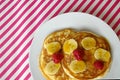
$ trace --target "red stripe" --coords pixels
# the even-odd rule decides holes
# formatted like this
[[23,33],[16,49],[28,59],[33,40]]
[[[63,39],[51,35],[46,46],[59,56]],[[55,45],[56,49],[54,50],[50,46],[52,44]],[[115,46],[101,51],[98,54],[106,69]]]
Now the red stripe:
[[74,11],[75,12],[77,12],[84,4],[87,0],[83,0]]
[[[31,75],[30,73],[26,74],[24,72],[29,68],[29,66],[28,67],[26,67],[27,66],[25,63],[26,66],[25,67],[22,71],[17,77],[14,75],[15,72],[19,70],[15,70],[15,69],[17,69],[16,67],[9,75],[13,75],[8,78],[8,76],[6,76],[7,78],[6,79],[10,79],[14,75],[16,77],[16,80],[20,79],[20,77],[25,74],[27,76],[24,78],[24,80],[28,80],[30,78]],[[37,25],[34,26],[34,28],[29,32],[29,34],[25,36],[26,38],[24,40],[26,40],[27,38],[29,38],[30,35],[33,34],[33,33],[37,28],[47,17],[51,13],[48,13],[48,12],[51,12],[51,10],[54,10],[52,9],[50,10],[50,11],[46,12],[46,14],[42,17],[42,20],[39,21],[37,24]],[[27,29],[32,23],[34,23],[34,21],[30,23],[29,25],[26,26],[25,28],[26,28],[25,30],[22,31],[24,33],[23,31],[26,31]],[[18,69],[20,68],[21,65],[24,65],[22,64],[20,65],[20,66],[17,65]],[[119,20],[119,23],[117,23],[117,27],[120,22],[120,20]],[[117,32],[117,34],[120,34],[120,29],[119,32]],[[39,12],[39,15],[40,15],[40,12]],[[37,16],[37,19],[39,16]],[[21,26],[18,26],[18,27],[21,27]],[[10,36],[13,36],[14,34]],[[11,53],[11,54],[14,54],[14,53]],[[60,12],[62,9],[59,11]],[[86,2],[86,0],[84,0]],[[35,21],[36,19],[34,19]],[[20,36],[18,38],[20,38]],[[18,39],[15,39],[18,40]],[[7,39],[6,42],[7,42]],[[28,46],[29,47],[30,45]],[[16,43],[14,42],[14,43]],[[19,46],[21,46],[19,45]],[[24,54],[22,53],[22,54]],[[12,61],[12,62],[14,62]],[[66,6],[66,5],[65,5]],[[79,10],[79,9],[78,10]],[[44,10],[43,10],[44,11]],[[68,10],[69,11],[69,10]],[[87,10],[86,10],[87,11]],[[34,11],[35,12],[35,11]],[[41,11],[42,12],[42,11]],[[41,13],[42,14],[42,13]],[[27,20],[27,19],[26,20]],[[42,20],[43,20],[43,21]],[[22,24],[21,24],[22,25]],[[13,27],[13,26],[12,26]],[[8,31],[9,31],[9,30]],[[6,32],[7,33],[7,32]],[[21,33],[22,34],[22,33]],[[4,35],[3,35],[4,36]],[[25,41],[24,41],[25,42]],[[22,43],[23,44],[23,43]],[[18,47],[19,48],[19,47]],[[17,49],[16,50],[17,50]],[[27,58],[28,59],[28,58]],[[14,70],[15,70],[15,71]],[[13,73],[13,74],[12,74]]]
[[[43,20],[45,19],[45,17],[49,16],[47,14],[43,16],[40,22],[40,21],[33,27],[33,29],[27,34],[26,38],[28,38],[37,28],[41,24],[42,21]],[[47,8],[50,5],[53,0],[51,0],[48,2],[48,4],[45,5],[45,8]],[[42,14],[41,11],[46,10],[43,8],[43,10],[42,10],[37,14],[37,16],[35,17],[36,20],[36,17],[39,17],[41,13]],[[50,11],[47,12],[50,13],[52,11],[53,8],[52,7]],[[28,28],[30,25],[27,25]],[[30,22],[31,23],[34,21]],[[24,41],[25,41],[26,39]],[[56,4],[55,4],[56,5]],[[39,16],[38,15],[39,15]]]
[[61,6],[54,14],[51,18],[52,18],[59,14],[60,11],[67,5],[70,0],[66,0]]
[[[0,13],[10,5],[13,1],[14,0],[9,0],[9,2],[0,9]],[[1,0],[4,2],[6,0]]]
[[[12,28],[19,20],[19,18],[20,20],[22,16],[33,6],[36,1],[34,0],[22,13],[21,14],[9,27],[2,33],[0,37],[2,38],[2,37],[6,35],[7,32],[11,29],[12,29]],[[4,23],[0,26],[4,26],[3,27],[6,25],[5,23],[7,22]],[[27,1],[29,0],[25,0]],[[20,28],[20,27],[19,26],[19,28]],[[15,31],[16,31],[16,30],[15,29]],[[3,45],[3,44],[2,43],[2,45]]]
[[72,4],[66,9],[65,13],[69,12],[72,8],[78,1],[79,0],[74,0]]
[[93,14],[94,12],[100,5],[103,1],[104,0],[99,0],[99,1],[90,12],[90,14]]
[[109,26],[111,23],[120,12],[120,7],[109,20],[108,22]]
[[[9,39],[16,33],[27,20],[28,18],[29,20],[30,16],[32,16],[34,12],[39,8],[37,7],[41,7],[39,6],[43,4],[42,3],[45,1],[43,0],[34,8],[35,9],[31,11],[25,18],[17,27],[5,40],[0,44],[3,46],[4,46]],[[29,7],[26,8],[25,12],[22,13],[13,24],[9,25],[11,26],[0,36],[2,37],[14,26],[21,17],[23,13],[24,14],[28,9],[31,9],[29,8],[33,6],[33,4],[30,4]],[[12,43],[11,44],[10,46],[12,46],[12,44],[14,44],[14,42]],[[19,38],[17,35],[17,40]],[[25,29],[27,29],[26,27]],[[34,0],[34,1],[35,1],[36,0]],[[33,3],[34,3],[34,2],[33,1]],[[23,32],[24,32],[24,31],[23,30]],[[16,41],[16,40],[15,39],[15,41]]]
[[[46,16],[47,18],[48,14],[45,14],[42,18],[33,28],[27,35],[26,38],[28,38],[37,28],[42,22],[42,19],[44,22],[45,18]],[[51,13],[54,8],[52,8],[46,13]],[[51,2],[50,3],[45,5],[48,5],[45,7],[48,7],[49,6]],[[58,1],[54,6],[59,3]],[[42,14],[41,13],[40,11],[38,15]],[[45,10],[44,8],[43,10]],[[51,0],[51,1],[52,1],[53,0]],[[28,24],[28,26],[29,26],[29,25]],[[25,41],[25,40],[24,39],[24,41]]]
[[4,28],[4,26],[8,24],[11,20],[12,19],[13,19],[18,12],[23,8],[21,7],[25,7],[24,6],[28,1],[29,0],[25,0],[23,4],[10,16],[1,26],[3,26],[0,28]]
[[119,31],[117,33],[118,37],[120,34],[120,28]]
[[24,80],[28,80],[31,76],[30,72],[24,79]]
[[27,64],[24,68],[15,79],[15,80],[19,80],[20,78],[29,67],[29,64]]
[[[22,41],[23,42],[24,40],[25,42],[27,38],[35,31],[38,26],[38,24],[42,23],[39,21],[37,25],[28,33]],[[22,46],[20,44],[22,44],[21,42],[18,46]],[[42,14],[41,13],[40,11],[38,15]],[[51,1],[50,3],[46,6],[50,5]],[[28,24],[27,27],[29,26]],[[44,8],[44,10],[45,10],[45,9]],[[17,49],[17,48],[16,47],[16,49]],[[12,53],[13,53],[13,52],[12,51]]]
[[2,4],[5,0],[1,0],[0,3],[1,6]]
[[94,2],[96,0],[91,0],[87,6],[82,10],[82,12],[86,12],[89,8]]
[[[19,63],[18,64],[14,69],[11,73],[10,71],[10,73],[6,78],[5,80],[9,80],[15,73],[17,70],[18,72],[18,70],[28,58],[29,54],[27,54],[23,59],[22,57],[22,61]],[[31,45],[31,40],[30,43]],[[11,64],[12,65],[15,63]],[[20,56],[19,55],[19,57],[20,57]],[[13,62],[13,61],[12,60],[12,62]],[[16,61],[15,60],[15,62],[16,62]]]
[[96,15],[96,16],[100,16],[101,14],[106,8],[110,3],[112,0],[108,0],[104,6],[102,8]]
[[119,20],[113,25],[112,29],[115,30],[118,26],[120,23],[120,17]]
[[[7,67],[1,73],[0,77],[2,77],[9,70],[9,68],[13,66],[14,63],[20,58],[22,54],[23,55],[24,52],[28,49],[29,46],[31,45],[32,40],[29,41],[28,44],[22,49],[22,51],[16,56],[11,63],[7,65]],[[9,79],[10,77],[13,76],[14,73],[18,70],[18,67],[20,67],[20,66],[17,67],[17,69],[16,68],[11,72],[11,74],[8,75],[8,77],[7,77]],[[21,61],[22,63],[18,65],[22,65],[23,61]],[[3,65],[4,61],[0,65]],[[15,52],[14,52],[15,53]],[[24,61],[25,61],[25,60]]]
[[62,0],[58,0],[51,8],[47,13],[46,11],[46,13],[39,22],[43,22],[44,20],[55,8],[61,1]]
[[[23,36],[22,35],[27,29],[27,27],[28,29],[33,22],[34,24],[35,19],[36,19],[41,15],[39,14],[43,14],[41,12],[42,10],[34,17],[34,19],[29,22],[24,29],[12,42],[2,53],[1,55],[3,56],[5,52],[6,54],[6,50],[7,50],[21,37],[19,36]],[[14,53],[24,42],[33,32],[36,28],[33,28],[24,38],[12,52],[4,59],[4,63],[1,64],[4,65],[5,64],[8,59],[9,61],[9,57],[11,57]],[[53,0],[51,0],[46,4],[48,5],[46,6],[42,9],[44,10],[46,10],[44,8],[47,8],[49,4],[50,5],[52,1]],[[39,6],[38,4],[37,7],[40,7],[41,4],[39,2]]]
[[0,19],[1,22],[13,9],[18,5],[21,0],[19,0],[6,12]]
[[102,20],[105,20],[106,18],[112,11],[117,5],[120,1],[118,0],[116,0],[116,1],[112,6],[103,17]]

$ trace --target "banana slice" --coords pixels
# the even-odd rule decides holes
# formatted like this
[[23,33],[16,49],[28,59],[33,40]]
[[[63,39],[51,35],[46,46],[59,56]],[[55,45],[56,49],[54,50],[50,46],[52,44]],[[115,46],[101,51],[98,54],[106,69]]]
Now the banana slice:
[[78,46],[77,42],[73,39],[68,39],[70,40],[66,40],[63,45],[63,51],[67,54],[69,54],[73,52],[73,50],[75,50]]
[[53,75],[57,73],[61,66],[60,63],[57,64],[52,61],[48,63],[45,67],[45,72],[50,75]]
[[45,48],[47,49],[48,54],[52,55],[53,54],[56,52],[58,52],[61,48],[61,46],[59,42],[53,42],[46,44]]
[[90,37],[84,37],[86,38],[82,39],[81,44],[82,45],[84,49],[89,50],[95,47],[96,45],[96,40],[94,38]]
[[82,72],[86,70],[86,65],[84,61],[79,61],[75,60],[71,62],[70,65],[70,70],[75,73],[77,73]]
[[108,62],[111,56],[109,51],[106,50],[101,48],[99,48],[95,51],[94,55],[97,60],[101,60],[107,62]]

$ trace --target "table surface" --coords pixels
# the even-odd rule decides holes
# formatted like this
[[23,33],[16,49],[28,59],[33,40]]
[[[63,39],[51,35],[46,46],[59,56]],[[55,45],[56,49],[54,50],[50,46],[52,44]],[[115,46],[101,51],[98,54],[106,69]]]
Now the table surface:
[[45,22],[54,17],[60,14],[71,12],[79,12],[88,13],[102,19],[104,21],[114,30],[120,40],[120,0],[0,0],[0,41],[0,67],[0,79],[3,80],[33,80],[32,77],[30,70],[29,63],[29,55],[31,43],[36,29]]

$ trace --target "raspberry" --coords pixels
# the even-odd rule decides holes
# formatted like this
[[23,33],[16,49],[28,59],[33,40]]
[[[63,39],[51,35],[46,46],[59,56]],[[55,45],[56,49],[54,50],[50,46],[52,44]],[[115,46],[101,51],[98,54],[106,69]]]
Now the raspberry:
[[78,60],[82,60],[84,55],[84,51],[82,50],[77,49],[73,51],[73,54],[77,61]]
[[94,62],[94,66],[97,70],[98,69],[102,70],[104,66],[104,65],[103,61],[98,60]]
[[54,62],[55,63],[59,63],[63,58],[64,57],[62,53],[54,53],[52,56],[52,58]]

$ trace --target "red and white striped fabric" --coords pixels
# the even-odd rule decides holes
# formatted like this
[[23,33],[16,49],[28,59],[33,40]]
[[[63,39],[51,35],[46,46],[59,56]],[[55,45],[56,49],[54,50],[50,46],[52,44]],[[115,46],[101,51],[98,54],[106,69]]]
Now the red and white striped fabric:
[[0,79],[3,80],[32,80],[32,76],[30,72],[29,65],[29,60],[28,62],[30,47],[33,37],[35,30],[42,24],[46,21],[53,17],[58,15],[62,13],[73,12],[82,12],[91,14],[96,16],[100,18],[104,21],[109,25],[111,26],[111,27],[116,33],[120,40],[120,0],[0,0]]

